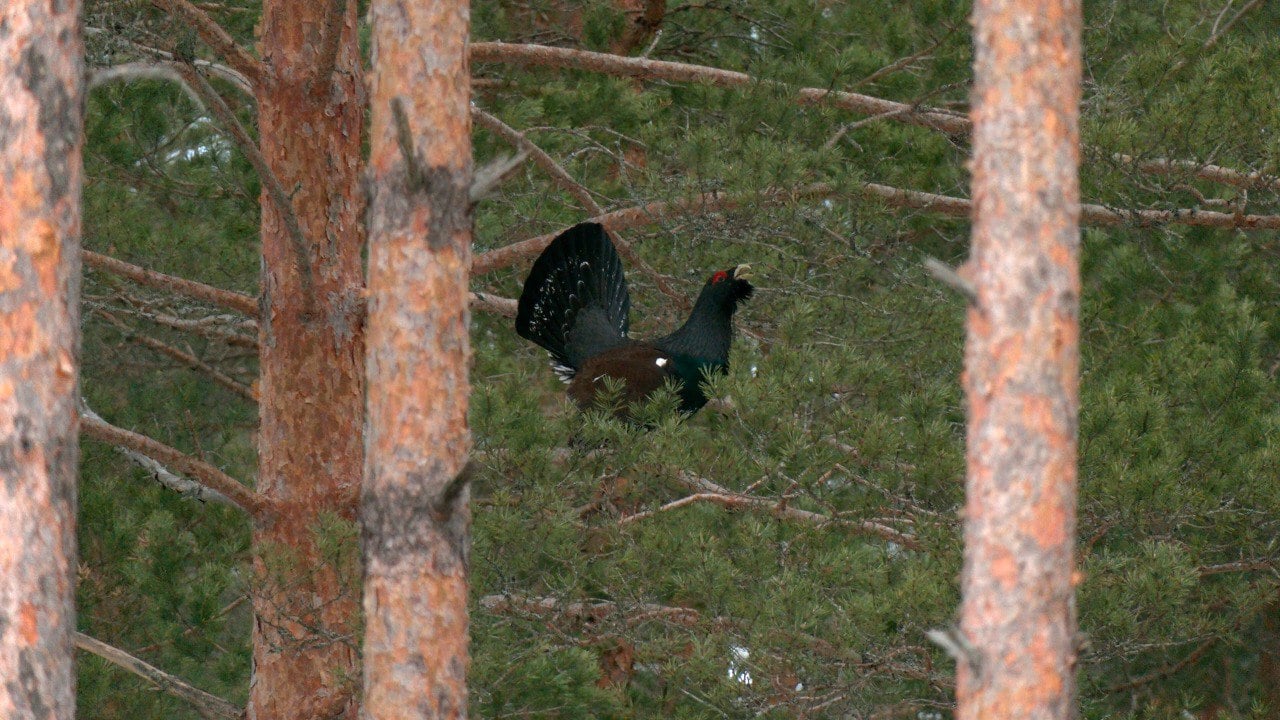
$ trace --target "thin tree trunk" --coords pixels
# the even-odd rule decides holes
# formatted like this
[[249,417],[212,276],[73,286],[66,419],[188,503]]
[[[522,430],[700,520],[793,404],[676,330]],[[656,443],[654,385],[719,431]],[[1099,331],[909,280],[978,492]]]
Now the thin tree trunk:
[[1081,70],[1081,7],[1078,0],[978,0],[975,5],[975,66],[973,160],[974,229],[970,272],[978,295],[968,313],[965,385],[968,402],[968,475],[960,630],[963,636],[957,686],[958,718],[1069,718],[1075,713],[1075,612],[1073,562],[1076,498],[1076,442],[1078,405],[1079,269],[1078,111]]
[[469,12],[467,0],[374,0],[371,171],[373,193],[371,215],[367,462],[361,509],[365,570],[364,703],[368,718],[466,718],[468,652],[467,575],[470,511],[465,467],[470,443],[467,415],[469,389],[468,280],[470,261],[470,122],[467,47]]
[[262,75],[257,84],[261,151],[297,221],[281,211],[281,202],[264,188],[262,199],[262,276],[259,491],[273,503],[274,513],[255,527],[254,667],[248,715],[256,720],[357,717],[359,600],[358,573],[345,573],[321,553],[320,532],[335,516],[353,521],[363,461],[363,329],[361,319],[363,200],[360,183],[364,98],[356,31],[356,3],[307,0],[267,0],[261,24]]
[[83,51],[79,23],[80,3],[74,0],[60,4],[28,0],[9,0],[0,7],[0,679],[0,718],[68,720],[75,714],[73,655],[75,565],[75,516],[78,449],[76,401],[79,359],[79,300],[83,115]]

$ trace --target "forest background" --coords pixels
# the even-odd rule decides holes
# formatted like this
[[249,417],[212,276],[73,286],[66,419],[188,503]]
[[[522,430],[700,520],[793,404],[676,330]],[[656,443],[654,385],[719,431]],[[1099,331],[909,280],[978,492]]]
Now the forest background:
[[[603,51],[742,71],[754,79],[737,87],[473,61],[477,163],[513,152],[512,127],[549,154],[578,187],[557,181],[531,159],[476,208],[476,253],[555,231],[601,212],[643,208],[621,234],[648,269],[628,260],[637,335],[673,327],[709,271],[749,261],[761,290],[742,312],[731,374],[713,383],[720,401],[693,418],[644,432],[568,409],[541,352],[514,337],[509,319],[480,307],[473,314],[474,545],[472,555],[472,710],[480,717],[937,717],[951,714],[953,663],[924,633],[955,623],[964,465],[961,366],[964,300],[924,272],[927,257],[958,266],[968,254],[965,207],[894,190],[967,197],[965,136],[910,122],[912,112],[863,113],[794,99],[794,87],[850,90],[964,117],[972,72],[968,6],[949,2],[672,2],[652,17],[634,11],[664,3],[475,2],[471,38]],[[1280,717],[1280,626],[1275,372],[1280,368],[1275,230],[1250,228],[1243,218],[1280,215],[1279,82],[1274,3],[1087,2],[1082,140],[1084,217],[1080,539],[1081,702],[1086,716]],[[143,3],[87,3],[88,62],[94,73],[86,120],[85,249],[228,289],[257,294],[260,177],[204,106],[170,79],[127,68],[158,49],[203,58],[194,30]],[[250,523],[234,509],[177,495],[111,445],[83,443],[78,610],[80,629],[238,705],[246,701],[250,668]],[[83,395],[102,418],[161,440],[244,479],[256,472],[255,334],[246,318],[86,269]],[[82,718],[189,717],[190,706],[87,654],[80,655],[78,701]],[[336,515],[313,529],[335,568],[357,574],[356,526]],[[254,45],[258,4],[229,1],[200,6],[245,47]],[[475,277],[473,291],[515,298],[528,261]],[[251,133],[256,121],[252,98],[216,75],[211,81]],[[738,502],[666,504],[708,489]]]

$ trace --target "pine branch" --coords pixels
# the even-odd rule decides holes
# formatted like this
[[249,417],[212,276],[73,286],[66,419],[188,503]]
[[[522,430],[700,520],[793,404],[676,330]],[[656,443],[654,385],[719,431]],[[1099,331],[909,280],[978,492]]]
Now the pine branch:
[[95,313],[123,331],[128,339],[157,351],[193,369],[203,372],[221,386],[255,403],[258,398],[252,389],[201,360],[192,354],[171,346],[157,339],[139,332],[105,310],[97,309]]
[[207,718],[221,718],[227,720],[238,720],[243,717],[243,710],[226,700],[199,689],[175,676],[171,675],[120,649],[77,631],[74,638],[76,648],[98,656],[154,684],[159,690],[185,701],[194,707],[201,716]]
[[169,65],[151,61],[137,61],[100,68],[87,69],[86,89],[90,91],[112,82],[132,82],[138,80],[160,80],[174,83],[181,87],[197,107],[203,107],[203,102],[200,98]]
[[471,308],[500,315],[511,318],[516,316],[518,308],[517,300],[481,292],[471,292],[470,297]]
[[158,289],[212,303],[244,314],[255,319],[259,311],[257,301],[253,297],[240,293],[218,288],[182,278],[157,272],[85,249],[82,254],[84,265],[125,277],[141,285]]
[[[173,66],[183,78],[205,101],[207,105],[232,140],[241,150],[254,168],[282,218],[291,239],[302,288],[307,307],[314,307],[314,289],[309,245],[302,229],[291,200],[255,143],[219,94],[208,83],[203,76],[193,65],[176,62]],[[171,0],[179,3],[186,0]]]
[[1131,690],[1168,677],[1180,671],[1200,658],[1223,638],[1217,636],[1210,636],[1199,645],[1190,653],[1180,660],[1152,671],[1132,680],[1109,687],[1103,692],[1110,694]]
[[[779,204],[799,198],[828,197],[840,194],[836,187],[820,183],[786,191],[774,190],[736,195],[714,192],[700,194],[692,199],[673,202],[658,202],[613,211],[591,218],[611,231],[650,224],[679,213],[706,213],[730,210],[752,200],[757,206]],[[1092,226],[1115,226],[1128,225],[1142,227],[1181,225],[1249,230],[1280,230],[1280,216],[1235,214],[1194,209],[1156,210],[1114,209],[1095,204],[1083,204],[1080,224]],[[862,195],[879,199],[892,206],[920,210],[950,217],[968,218],[971,213],[971,202],[967,199],[870,183],[866,183],[852,190]],[[503,268],[542,252],[560,232],[535,237],[482,253],[473,258],[472,275],[477,276]]]
[[[568,601],[553,597],[534,597],[518,594],[494,594],[482,597],[479,601],[480,606],[492,613],[498,614],[521,613],[544,616],[553,615],[594,622],[598,622],[612,615],[623,614],[626,624],[632,626],[654,619],[659,619],[685,626],[693,626],[702,621],[702,614],[696,609],[677,606],[669,606],[652,603],[640,603],[625,605],[610,601]],[[725,618],[712,618],[713,623],[719,625],[734,624]]]
[[[528,154],[535,164],[550,176],[555,183],[578,200],[586,210],[596,216],[604,215],[605,211],[596,201],[588,189],[579,183],[553,158],[519,131],[495,117],[473,105],[472,114],[476,122]],[[655,283],[660,292],[687,308],[689,299],[671,287],[667,280],[642,258],[621,234],[614,232],[612,237],[620,255]]]
[[[788,192],[774,191],[733,195],[719,192],[703,193],[689,199],[673,202],[661,201],[614,211],[591,217],[590,221],[600,223],[612,234],[624,229],[652,224],[666,217],[689,213],[707,213],[732,209],[750,201],[760,205],[770,205],[801,197],[821,197],[834,195],[835,191],[829,184],[818,184],[795,189]],[[559,233],[558,231],[485,252],[474,257],[471,272],[473,277],[507,267],[523,259],[531,257],[543,251]]]
[[1145,160],[1119,153],[1111,156],[1116,161],[1133,165],[1144,173],[1156,175],[1191,175],[1198,179],[1245,189],[1262,189],[1280,192],[1280,177],[1259,172],[1245,172],[1212,164],[1203,164],[1187,160],[1175,160],[1160,158]]
[[[968,136],[973,126],[966,116],[937,109],[929,109],[857,93],[816,88],[796,88],[783,83],[761,80],[745,73],[706,66],[537,45],[494,42],[472,43],[470,56],[473,62],[488,62],[582,70],[617,76],[690,83],[701,82],[720,87],[738,87],[760,83],[793,89],[795,102],[808,105],[821,104],[866,114],[874,120],[891,119],[940,131],[955,136]],[[1251,177],[1256,174],[1205,165],[1205,172],[1217,181],[1229,176]],[[1261,0],[1253,0],[1205,45],[1206,50],[1243,14],[1259,4]],[[1142,167],[1143,171],[1164,174],[1156,167]],[[1179,164],[1196,165],[1188,161],[1171,161]]]
[[[191,61],[198,67],[224,80],[251,98],[254,98],[254,84],[248,77],[228,66],[202,59],[196,59]],[[116,40],[142,52],[163,60],[174,61],[176,56],[170,52],[138,43],[119,36]],[[85,26],[84,31],[85,35],[110,34],[107,30],[90,26]],[[162,67],[172,72],[165,63],[153,63],[158,67]]]
[[[184,497],[203,502],[208,502],[237,508],[235,503],[220,493],[173,472],[156,460],[146,455],[122,446],[116,446],[115,450],[134,463],[150,473],[157,482]],[[98,421],[103,420],[82,401],[80,407],[81,417],[88,417]]]
[[[122,309],[125,311],[153,323],[176,330],[193,333],[212,340],[243,348],[257,349],[258,343],[256,338],[239,334],[232,330],[228,330],[218,327],[235,320],[227,315],[190,319],[144,310]],[[256,321],[246,319],[239,324],[256,332]]]
[[214,466],[146,436],[112,425],[90,411],[81,413],[81,432],[87,436],[108,444],[125,448],[144,455],[173,468],[202,485],[226,497],[238,507],[254,516],[261,515],[269,506],[267,499]]
[[213,19],[187,0],[152,0],[153,4],[165,11],[182,23],[193,26],[199,36],[216,54],[224,59],[231,67],[245,76],[251,83],[258,84],[265,72],[263,64],[242,47]]
[[691,83],[700,82],[720,87],[737,87],[760,84],[789,89],[794,93],[793,101],[803,105],[827,105],[870,115],[901,111],[899,117],[903,122],[939,130],[951,135],[968,135],[972,123],[964,116],[933,109],[918,109],[905,104],[856,93],[816,88],[796,88],[776,81],[762,81],[745,73],[705,66],[530,44],[511,44],[499,42],[482,42],[471,44],[471,60],[476,63],[493,62],[580,70],[618,76]]
[[819,526],[836,525],[854,528],[865,534],[869,534],[913,550],[923,548],[915,536],[895,529],[881,523],[868,520],[854,520],[831,516],[790,506],[785,498],[777,500],[735,492],[712,481],[686,472],[680,472],[677,477],[680,483],[694,492],[694,494],[668,503],[654,510],[643,511],[623,517],[618,521],[621,526],[654,516],[659,513],[702,502],[714,504],[730,509],[753,509],[766,511],[780,518]]

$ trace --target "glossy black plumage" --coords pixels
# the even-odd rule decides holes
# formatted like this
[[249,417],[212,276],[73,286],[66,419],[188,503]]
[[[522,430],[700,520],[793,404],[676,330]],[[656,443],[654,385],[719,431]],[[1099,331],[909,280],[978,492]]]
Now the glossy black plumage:
[[517,333],[547,350],[558,375],[570,385],[568,395],[582,408],[592,405],[607,376],[623,381],[623,405],[644,399],[670,378],[678,384],[682,412],[693,413],[708,401],[699,384],[706,372],[725,372],[732,338],[732,316],[738,304],[750,297],[754,289],[747,280],[749,267],[744,265],[715,273],[708,279],[687,321],[673,333],[648,343],[628,338],[629,297],[620,258],[602,225],[584,222],[564,232],[551,243],[533,265],[520,297],[516,323]]

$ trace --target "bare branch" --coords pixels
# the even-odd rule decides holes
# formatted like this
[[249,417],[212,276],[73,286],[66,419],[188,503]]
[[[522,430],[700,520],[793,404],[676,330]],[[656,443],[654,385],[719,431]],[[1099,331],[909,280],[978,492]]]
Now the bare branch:
[[1202,46],[1203,51],[1212,49],[1227,32],[1246,14],[1261,4],[1263,0],[1250,0],[1228,21],[1219,28],[1216,21],[1214,29],[1211,35]]
[[[691,199],[674,202],[657,202],[609,212],[589,219],[602,224],[611,231],[650,224],[677,213],[700,212],[706,213],[733,209],[747,202],[773,205],[801,198],[828,197],[839,194],[839,190],[830,184],[818,183],[786,191],[774,189],[762,192],[733,195],[717,192],[703,193]],[[1280,229],[1280,215],[1235,214],[1195,209],[1147,210],[1114,209],[1095,204],[1083,204],[1081,208],[1081,224],[1091,226],[1115,226],[1128,225],[1142,227],[1177,225],[1226,228],[1247,231]],[[892,206],[926,211],[945,216],[967,218],[971,212],[971,203],[968,199],[893,187],[875,183],[866,183],[852,190],[864,196],[877,198]],[[473,258],[472,275],[477,276],[506,267],[524,258],[533,256],[545,249],[559,232],[539,236],[479,254]]]
[[514,175],[516,170],[524,163],[528,156],[528,152],[521,151],[515,155],[497,158],[474,170],[472,183],[469,189],[469,200],[472,205],[487,197],[501,184]]
[[[482,597],[478,603],[488,611],[496,614],[509,613],[523,613],[542,616],[555,615],[596,622],[614,614],[624,614],[627,625],[637,625],[648,620],[659,619],[685,626],[693,626],[701,621],[702,615],[697,609],[675,606],[669,606],[652,603],[640,603],[625,605],[610,601],[580,602],[563,600],[553,597],[533,597],[515,594],[495,594]],[[716,617],[711,622],[718,624],[729,624],[728,619]]]
[[[740,87],[763,82],[745,73],[697,65],[529,44],[512,44],[497,42],[481,42],[470,45],[472,62],[499,62],[527,66],[539,66],[581,70],[619,76],[692,83],[701,82],[720,87]],[[792,89],[795,102],[805,105],[821,104],[871,115],[902,110],[900,117],[904,122],[934,129],[953,135],[966,135],[971,129],[971,122],[964,116],[939,110],[914,108],[909,105],[860,94],[819,88],[791,88],[783,83],[764,81],[769,86]]]
[[[553,158],[519,131],[506,124],[498,118],[472,105],[472,114],[477,123],[506,140],[531,157],[536,165],[549,175],[555,183],[579,201],[586,210],[597,216],[605,215],[605,211],[595,200],[589,190],[572,178],[566,170]],[[687,298],[670,286],[665,277],[660,274],[639,255],[628,241],[615,231],[613,237],[619,253],[641,272],[652,280],[662,293],[687,306]]]
[[237,720],[243,716],[243,710],[226,700],[199,689],[174,676],[169,674],[122,650],[80,632],[75,632],[75,646],[79,649],[98,656],[152,683],[160,690],[183,700],[192,705],[202,717]]
[[151,0],[155,5],[183,23],[193,26],[199,36],[215,53],[221,57],[233,68],[244,75],[254,84],[259,83],[264,73],[263,64],[242,47],[214,20],[187,0]]
[[472,308],[513,318],[517,315],[518,304],[517,300],[480,292],[472,292],[469,297]]
[[[712,212],[731,209],[750,201],[760,204],[777,204],[786,200],[801,197],[821,197],[835,194],[834,188],[826,183],[798,188],[786,192],[778,191],[733,195],[717,192],[703,193],[689,199],[669,203],[662,201],[618,210],[595,216],[589,220],[601,224],[612,233],[628,228],[648,225],[673,215],[692,212]],[[477,276],[506,267],[522,259],[533,256],[545,249],[559,232],[536,237],[482,253],[473,258],[472,275]]]
[[1261,189],[1280,191],[1280,177],[1259,172],[1245,172],[1212,164],[1202,164],[1187,160],[1156,159],[1144,160],[1125,154],[1114,154],[1112,158],[1119,162],[1133,165],[1143,172],[1156,175],[1190,175],[1198,179],[1246,189]]
[[[115,446],[116,451],[151,474],[157,482],[183,496],[200,501],[237,507],[235,503],[220,493],[173,472],[156,460],[146,455],[122,446]],[[81,415],[101,422],[101,418],[82,401],[80,407]]]
[[[778,87],[788,87],[781,83],[762,81],[745,73],[705,66],[529,44],[513,44],[497,42],[482,42],[471,45],[472,62],[499,62],[520,65],[575,69],[619,76],[692,83],[703,82],[720,87],[739,87],[763,82]],[[817,88],[793,88],[795,101],[800,104],[823,104],[865,114],[877,120],[892,119],[941,131],[954,136],[967,136],[973,127],[965,115],[854,93]],[[1257,174],[1204,165],[1209,179],[1221,182],[1233,175],[1249,179]],[[1245,13],[1260,4],[1262,0],[1252,0],[1204,45],[1207,50]],[[1280,183],[1280,179],[1260,177],[1249,185],[1259,181]],[[1141,168],[1146,172],[1162,173],[1157,166]],[[878,71],[858,84],[862,84],[878,75]],[[1188,161],[1167,161],[1181,164],[1196,165]],[[910,56],[903,59],[907,63],[919,58]],[[896,63],[883,70],[897,70]],[[1227,184],[1240,185],[1239,180]]]
[[790,506],[785,498],[776,500],[734,492],[708,479],[699,477],[683,471],[677,477],[679,482],[695,492],[695,494],[672,502],[653,510],[639,512],[619,519],[619,524],[627,524],[654,516],[658,513],[701,502],[706,502],[732,509],[754,509],[766,511],[780,518],[821,526],[836,525],[853,528],[864,534],[869,534],[917,551],[922,547],[914,535],[897,530],[884,524],[868,520],[855,520],[827,515]]
[[91,91],[106,84],[114,82],[131,82],[137,80],[159,80],[178,84],[197,106],[203,108],[203,101],[169,65],[150,61],[138,61],[89,70],[87,81],[87,90]]
[[1220,636],[1209,636],[1189,654],[1178,661],[1162,667],[1126,682],[1117,684],[1108,688],[1104,691],[1109,694],[1131,690],[1173,675],[1197,660],[1222,639]]
[[257,318],[258,306],[256,299],[247,295],[214,287],[186,279],[157,272],[88,250],[83,250],[83,262],[91,267],[125,277],[141,285],[174,293],[215,304],[244,314],[250,317]]
[[169,345],[157,339],[138,332],[105,310],[97,309],[95,313],[123,331],[129,339],[159,352],[207,375],[221,386],[253,402],[257,401],[256,393],[252,389],[189,353]]
[[[151,311],[150,309],[120,308],[121,312],[126,312],[161,326],[199,335],[206,338],[233,346],[257,350],[258,344],[256,337],[243,335],[226,326],[240,326],[256,333],[257,323],[252,319],[238,321],[230,315],[218,315],[199,318],[184,318]],[[132,302],[145,308],[145,303],[135,298],[127,298]]]
[[[243,74],[225,65],[202,59],[196,59],[192,62],[198,67],[226,81],[251,98],[255,99],[253,82]],[[146,54],[165,60],[172,61],[176,60],[174,54],[167,51],[134,42],[125,38],[118,38],[119,41]],[[85,26],[84,31],[85,35],[110,34],[106,30],[90,26]],[[197,103],[203,106],[203,102],[196,98]]]
[[259,515],[269,507],[269,500],[242,484],[216,467],[151,438],[110,424],[91,412],[81,412],[81,431],[87,436],[111,445],[123,447],[147,456],[161,463],[172,467],[203,485],[223,495],[240,508],[252,515]]
[[918,51],[902,58],[873,72],[855,83],[852,87],[860,87],[874,82],[882,77],[896,72],[909,66],[918,61],[923,59],[937,48],[955,32],[956,26],[948,26],[946,32],[939,35],[932,43]]
[[[305,299],[308,307],[314,306],[314,290],[309,245],[303,232],[291,200],[257,146],[222,98],[208,83],[200,72],[192,65],[175,62],[174,67],[188,84],[203,98],[209,108],[255,169],[262,183],[281,215],[292,240],[297,266]],[[164,0],[168,2],[185,2],[185,0]]]
[[965,278],[954,268],[933,257],[926,257],[923,263],[926,272],[936,280],[958,292],[971,304],[976,304],[978,298],[977,291],[972,282]]

